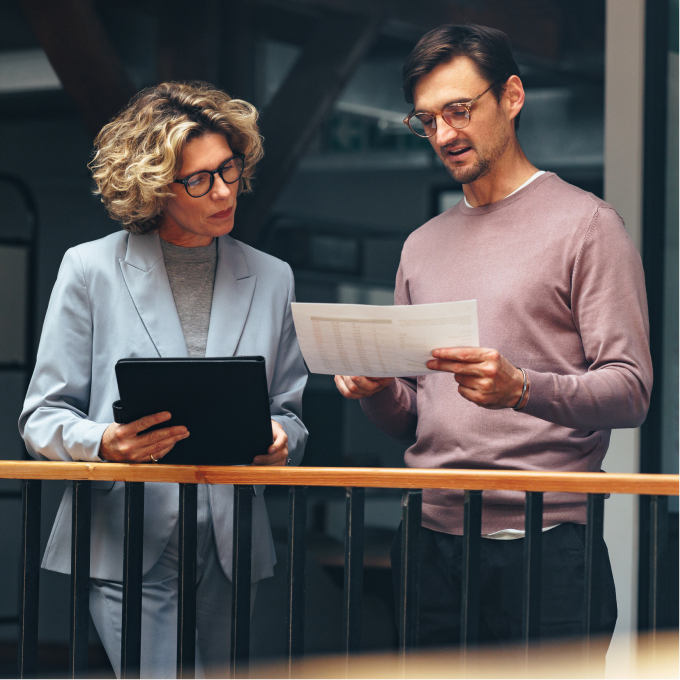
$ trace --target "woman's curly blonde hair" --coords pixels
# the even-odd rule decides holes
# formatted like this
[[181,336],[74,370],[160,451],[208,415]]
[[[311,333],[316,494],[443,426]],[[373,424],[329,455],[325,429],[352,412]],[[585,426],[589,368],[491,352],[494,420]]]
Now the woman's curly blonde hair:
[[233,152],[245,154],[244,170],[239,185],[239,193],[250,191],[255,167],[263,155],[262,139],[257,124],[258,113],[254,106],[242,100],[232,99],[226,93],[204,82],[167,82],[143,90],[134,97],[126,108],[101,130],[94,143],[95,153],[89,166],[97,186],[94,193],[99,194],[110,216],[121,223],[125,230],[138,234],[150,234],[158,231],[161,213],[170,197],[174,196],[167,186],[175,180],[182,165],[183,149],[188,142],[208,132],[223,134]]

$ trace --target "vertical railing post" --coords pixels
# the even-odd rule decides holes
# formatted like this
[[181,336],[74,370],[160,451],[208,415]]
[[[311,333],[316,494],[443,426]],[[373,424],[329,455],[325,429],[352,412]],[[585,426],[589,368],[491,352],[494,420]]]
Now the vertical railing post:
[[422,511],[422,489],[409,489],[403,491],[402,502],[401,543],[401,557],[400,609],[398,613],[400,652],[404,661],[408,652],[417,649],[419,642],[419,595],[420,535]]
[[586,534],[585,567],[584,633],[586,649],[586,662],[590,667],[592,648],[592,636],[597,634],[601,628],[601,599],[600,595],[601,583],[602,550],[604,522],[604,506],[605,494],[591,494],[587,495],[587,515]]
[[34,678],[37,674],[37,655],[38,633],[40,553],[41,507],[41,480],[23,480],[22,485],[22,526],[19,592],[19,624],[17,678]]
[[664,626],[664,596],[666,592],[665,573],[667,558],[668,528],[668,500],[666,496],[654,495],[649,500],[649,554],[648,613],[649,629],[652,635],[652,654],[656,655],[656,637],[657,631]]
[[522,638],[525,646],[525,652],[528,660],[530,644],[538,639],[540,634],[541,590],[542,540],[543,510],[543,492],[526,492],[524,559]]
[[287,670],[288,678],[292,677],[293,670],[292,665],[295,658],[304,655],[305,613],[305,572],[306,550],[307,507],[308,487],[290,486],[289,491],[288,559],[287,568],[287,635],[286,642]]
[[344,645],[347,661],[351,653],[360,651],[361,645],[361,627],[363,584],[364,528],[364,511],[365,489],[360,487],[347,487],[346,493],[345,564],[344,568],[343,621]]
[[142,604],[143,540],[144,506],[144,482],[125,482],[123,583],[121,657],[121,677],[127,679],[140,677],[141,648]]
[[73,678],[87,676],[88,672],[89,628],[89,597],[91,522],[91,481],[74,481],[72,491],[71,583],[70,639],[69,660],[69,676]]
[[643,632],[650,629],[649,613],[650,609],[649,592],[650,575],[649,571],[652,542],[650,536],[650,524],[651,496],[641,494],[638,498],[639,504],[638,571],[638,632]]
[[254,490],[252,485],[234,485],[232,584],[232,611],[231,634],[230,667],[232,677],[248,677],[249,669],[251,586],[252,534],[252,501]]
[[179,514],[178,518],[179,528],[178,583],[177,640],[177,679],[195,678],[196,610],[196,574],[197,552],[197,483],[179,483]]
[[461,615],[461,647],[464,671],[466,656],[468,647],[477,643],[479,638],[480,582],[481,536],[482,518],[482,490],[466,490],[464,497],[464,520]]

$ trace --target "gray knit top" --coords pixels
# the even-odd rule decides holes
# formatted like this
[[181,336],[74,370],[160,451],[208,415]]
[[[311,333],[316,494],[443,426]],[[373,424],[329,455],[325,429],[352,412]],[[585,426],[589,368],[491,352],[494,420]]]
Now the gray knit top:
[[202,359],[205,355],[209,326],[217,258],[217,242],[215,238],[210,245],[203,247],[187,247],[177,246],[160,239],[169,281],[185,340],[189,357]]

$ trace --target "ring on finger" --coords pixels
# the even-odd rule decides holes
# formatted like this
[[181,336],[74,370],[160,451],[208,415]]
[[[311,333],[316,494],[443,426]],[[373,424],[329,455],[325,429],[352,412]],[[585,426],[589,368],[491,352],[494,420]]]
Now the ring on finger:
[[159,459],[157,459],[152,455],[154,454],[150,454],[150,458],[151,462],[156,463],[160,462],[159,461]]

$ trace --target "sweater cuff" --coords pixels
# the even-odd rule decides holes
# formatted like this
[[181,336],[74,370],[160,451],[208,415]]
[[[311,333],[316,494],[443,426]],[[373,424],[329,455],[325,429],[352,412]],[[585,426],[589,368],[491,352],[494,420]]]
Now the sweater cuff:
[[529,383],[529,393],[527,402],[519,412],[528,414],[542,419],[547,420],[550,409],[554,401],[553,389],[554,385],[551,374],[547,373],[542,373],[529,369],[525,369]]
[[409,412],[412,412],[408,404],[408,400],[404,394],[404,387],[399,379],[395,379],[387,388],[370,397],[365,397],[360,400],[362,408],[367,415],[371,412],[379,412],[392,411],[395,405]]

